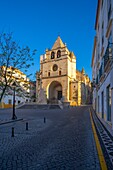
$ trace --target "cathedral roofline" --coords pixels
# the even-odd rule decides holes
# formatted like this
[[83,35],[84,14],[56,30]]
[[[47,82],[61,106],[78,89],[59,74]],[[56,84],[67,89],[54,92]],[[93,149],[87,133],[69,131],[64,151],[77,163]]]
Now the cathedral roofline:
[[59,48],[62,48],[66,46],[62,41],[59,35],[58,37],[54,44],[52,48],[52,50]]

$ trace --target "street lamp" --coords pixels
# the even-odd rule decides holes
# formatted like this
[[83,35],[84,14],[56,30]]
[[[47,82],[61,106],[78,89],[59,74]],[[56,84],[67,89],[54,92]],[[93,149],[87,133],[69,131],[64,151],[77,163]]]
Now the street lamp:
[[14,87],[13,100],[13,111],[12,120],[18,119],[17,118],[17,116],[15,114],[15,90],[16,84],[15,81],[12,85],[13,89]]

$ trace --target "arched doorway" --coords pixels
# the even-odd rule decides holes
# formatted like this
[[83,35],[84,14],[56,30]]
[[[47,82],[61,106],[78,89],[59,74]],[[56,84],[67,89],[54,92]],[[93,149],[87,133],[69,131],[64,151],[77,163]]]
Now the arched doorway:
[[49,86],[49,94],[48,98],[49,96],[49,101],[52,103],[57,103],[59,99],[60,100],[62,97],[62,87],[61,83],[60,83],[57,81],[53,81]]

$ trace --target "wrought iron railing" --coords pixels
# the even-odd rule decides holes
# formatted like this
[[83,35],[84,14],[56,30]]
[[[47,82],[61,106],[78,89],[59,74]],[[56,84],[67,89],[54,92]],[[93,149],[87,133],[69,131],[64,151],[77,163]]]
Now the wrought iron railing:
[[110,67],[113,60],[113,43],[109,43],[106,50],[104,57],[104,68],[105,70],[107,66]]

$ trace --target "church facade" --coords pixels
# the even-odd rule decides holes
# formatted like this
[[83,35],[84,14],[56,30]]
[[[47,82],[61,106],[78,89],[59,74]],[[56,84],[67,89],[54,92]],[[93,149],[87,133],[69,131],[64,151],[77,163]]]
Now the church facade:
[[[85,72],[83,68],[82,71],[77,71],[76,68],[76,58],[73,52],[70,52],[67,47],[62,41],[59,35],[52,48],[53,49],[46,49],[45,54],[40,56],[40,70],[41,71],[37,72],[36,92],[36,94],[37,100],[38,102],[40,97],[41,99],[40,92],[42,88],[47,100],[47,102],[52,103],[56,103],[59,101],[73,105],[79,105],[89,103],[91,100],[91,82],[89,78],[85,73]],[[40,103],[43,103],[43,99],[42,102],[40,99]]]

